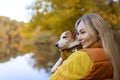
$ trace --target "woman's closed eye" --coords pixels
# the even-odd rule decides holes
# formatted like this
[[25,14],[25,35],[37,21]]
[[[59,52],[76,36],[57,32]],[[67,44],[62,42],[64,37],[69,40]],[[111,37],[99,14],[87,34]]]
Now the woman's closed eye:
[[87,32],[86,31],[82,31],[79,33],[83,34]]

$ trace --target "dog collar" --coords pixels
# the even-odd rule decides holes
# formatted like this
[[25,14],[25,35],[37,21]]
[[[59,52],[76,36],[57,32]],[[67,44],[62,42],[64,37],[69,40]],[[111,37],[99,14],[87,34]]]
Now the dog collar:
[[72,52],[74,52],[78,51],[76,47],[75,49],[72,50]]

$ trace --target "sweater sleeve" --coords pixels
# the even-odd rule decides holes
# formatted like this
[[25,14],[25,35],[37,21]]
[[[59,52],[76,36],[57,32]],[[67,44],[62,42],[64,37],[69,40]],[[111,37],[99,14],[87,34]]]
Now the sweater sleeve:
[[93,65],[93,63],[90,58],[87,54],[86,52],[82,51],[78,51],[74,52],[71,56],[70,55],[68,59],[64,61],[62,65],[59,67],[58,68],[55,73],[54,73],[50,76],[49,80],[78,80],[82,79],[86,76],[90,69]]

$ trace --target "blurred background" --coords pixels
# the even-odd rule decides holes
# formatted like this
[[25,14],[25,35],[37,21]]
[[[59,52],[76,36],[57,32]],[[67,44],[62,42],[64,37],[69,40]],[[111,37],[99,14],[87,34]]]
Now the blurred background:
[[58,58],[59,58],[60,54],[59,50],[55,47],[55,44],[59,38],[60,34],[65,30],[74,29],[75,21],[83,15],[89,13],[96,13],[102,16],[106,21],[108,25],[108,27],[112,29],[114,33],[114,37],[116,41],[119,48],[120,50],[120,0],[0,0],[0,80],[48,80],[49,77],[51,73],[50,72],[51,67],[54,65]]

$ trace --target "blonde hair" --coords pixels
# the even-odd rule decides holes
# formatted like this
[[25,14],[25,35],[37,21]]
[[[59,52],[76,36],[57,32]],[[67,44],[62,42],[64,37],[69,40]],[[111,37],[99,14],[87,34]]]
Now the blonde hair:
[[108,56],[112,63],[113,67],[113,80],[120,80],[120,65],[119,63],[120,59],[120,55],[118,49],[118,48],[115,42],[113,33],[107,26],[105,22],[102,17],[97,14],[91,13],[89,14],[87,14],[83,16],[79,19],[77,21],[75,25],[75,28],[77,28],[80,22],[83,21],[84,25],[85,25],[86,29],[89,33],[89,34],[94,37],[91,38],[95,38],[94,39],[98,37],[101,39],[99,39],[102,43],[102,45],[106,55]]

